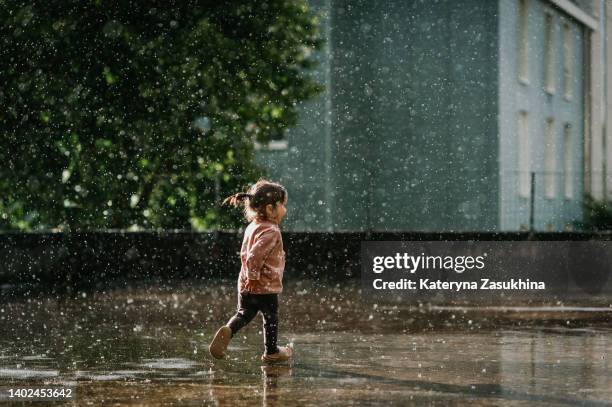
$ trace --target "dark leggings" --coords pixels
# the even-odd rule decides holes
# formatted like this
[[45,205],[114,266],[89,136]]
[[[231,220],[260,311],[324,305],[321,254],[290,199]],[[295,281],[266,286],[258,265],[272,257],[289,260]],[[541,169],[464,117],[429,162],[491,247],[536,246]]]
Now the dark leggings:
[[278,353],[277,343],[278,323],[278,294],[262,294],[238,293],[238,300],[237,313],[231,318],[227,324],[232,329],[232,336],[239,330],[250,322],[256,316],[258,311],[261,311],[263,318],[264,340],[266,354]]

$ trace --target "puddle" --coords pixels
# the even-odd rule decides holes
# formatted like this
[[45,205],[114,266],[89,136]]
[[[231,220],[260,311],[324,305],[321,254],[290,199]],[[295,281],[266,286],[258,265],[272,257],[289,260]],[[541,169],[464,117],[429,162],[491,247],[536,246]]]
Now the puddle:
[[[226,360],[213,360],[206,350],[215,331],[235,312],[235,286],[232,281],[213,285],[191,283],[172,288],[125,289],[68,298],[27,298],[3,304],[4,315],[28,315],[28,321],[16,317],[4,319],[0,339],[0,385],[36,386],[45,383],[74,383],[78,399],[75,405],[101,405],[111,402],[118,405],[287,405],[413,405],[592,406],[612,404],[612,328],[609,319],[593,324],[590,315],[601,311],[578,311],[586,319],[563,319],[568,314],[576,315],[576,309],[555,309],[556,322],[534,319],[530,309],[512,308],[512,319],[504,320],[501,310],[423,309],[412,307],[375,307],[361,302],[357,289],[288,284],[280,299],[279,344],[293,343],[296,358],[290,365],[262,366],[263,339],[261,315],[257,317],[231,340]],[[552,312],[548,308],[536,312]]]

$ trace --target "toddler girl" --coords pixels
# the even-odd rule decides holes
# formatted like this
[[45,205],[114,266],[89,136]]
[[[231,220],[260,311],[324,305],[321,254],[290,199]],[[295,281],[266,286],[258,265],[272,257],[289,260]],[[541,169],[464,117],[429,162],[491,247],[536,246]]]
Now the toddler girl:
[[286,189],[281,185],[261,178],[245,193],[238,193],[228,197],[223,202],[237,207],[244,201],[248,200],[244,207],[245,216],[250,223],[245,231],[240,254],[241,260],[241,268],[237,283],[238,291],[237,313],[223,326],[217,331],[209,347],[212,356],[219,359],[224,357],[229,342],[235,333],[251,321],[260,311],[263,317],[263,324],[265,351],[261,358],[263,362],[279,362],[291,359],[293,351],[290,346],[277,347],[278,311],[278,294],[282,292],[282,280],[285,263],[285,254],[279,225],[286,212],[285,205],[288,199]]

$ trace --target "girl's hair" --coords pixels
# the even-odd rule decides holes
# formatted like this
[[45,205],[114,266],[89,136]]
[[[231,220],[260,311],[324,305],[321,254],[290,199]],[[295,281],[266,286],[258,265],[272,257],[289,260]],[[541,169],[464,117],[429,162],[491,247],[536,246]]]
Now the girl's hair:
[[249,222],[255,219],[262,220],[267,220],[265,209],[266,205],[271,204],[276,207],[277,202],[285,202],[287,198],[287,191],[282,185],[260,178],[256,183],[249,188],[246,193],[240,192],[227,197],[222,203],[238,207],[248,198],[248,203],[244,203],[244,213],[245,217]]

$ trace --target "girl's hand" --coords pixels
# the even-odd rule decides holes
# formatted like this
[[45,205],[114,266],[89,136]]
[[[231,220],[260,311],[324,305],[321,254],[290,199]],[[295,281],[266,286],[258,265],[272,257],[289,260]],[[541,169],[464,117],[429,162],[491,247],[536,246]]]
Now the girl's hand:
[[250,292],[254,289],[257,280],[252,280],[247,278],[245,285],[245,289]]

